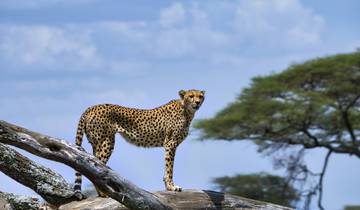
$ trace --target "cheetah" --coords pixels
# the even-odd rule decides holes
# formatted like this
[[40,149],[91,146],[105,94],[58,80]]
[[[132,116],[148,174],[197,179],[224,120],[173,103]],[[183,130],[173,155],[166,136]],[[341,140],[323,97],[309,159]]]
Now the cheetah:
[[[181,187],[175,185],[173,181],[173,173],[174,159],[177,146],[185,139],[188,134],[190,124],[196,112],[203,103],[205,96],[205,91],[193,90],[179,90],[180,99],[173,100],[159,107],[152,109],[143,109],[131,108],[110,104],[103,104],[90,107],[81,115],[78,125],[76,136],[76,146],[81,147],[84,132],[92,147],[93,153],[102,163],[106,164],[110,157],[113,151],[115,142],[115,134],[118,133],[128,142],[137,146],[144,147],[164,147],[165,151],[165,174],[163,180],[167,191],[182,191]],[[76,176],[74,188],[75,193],[79,196],[81,195],[81,174],[77,171],[74,176]],[[106,197],[102,192],[96,189],[100,197]]]

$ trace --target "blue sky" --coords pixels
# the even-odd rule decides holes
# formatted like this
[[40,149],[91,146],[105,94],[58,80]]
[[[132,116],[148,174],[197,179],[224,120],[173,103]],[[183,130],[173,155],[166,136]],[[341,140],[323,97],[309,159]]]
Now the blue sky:
[[[315,57],[353,51],[360,46],[359,8],[360,2],[355,0],[332,1],[318,0],[249,0],[227,1],[214,0],[202,1],[187,0],[177,1],[103,0],[26,0],[1,0],[0,8],[0,118],[43,133],[73,141],[78,118],[87,107],[99,103],[111,103],[142,108],[152,108],[178,97],[177,92],[181,89],[197,88],[207,90],[206,101],[195,118],[210,117],[229,103],[239,94],[242,88],[249,85],[252,77],[280,71],[290,65]],[[248,142],[195,141],[196,132],[192,131],[189,137],[178,149],[175,166],[175,182],[183,188],[212,189],[211,179],[218,176],[265,171],[278,174],[283,172],[273,170],[271,160],[257,155],[255,146]],[[147,190],[163,190],[163,149],[141,149],[128,144],[118,136],[114,154],[108,164],[125,177]],[[360,184],[358,179],[360,175],[359,160],[354,157],[338,155],[331,158],[325,183],[324,206],[331,210],[337,210],[348,204],[360,204],[359,193]],[[0,174],[0,190],[29,195],[33,193]],[[59,171],[69,182],[73,182],[73,171],[64,165],[36,158],[44,164]],[[324,154],[322,150],[308,151],[307,159],[313,170],[320,170]]]

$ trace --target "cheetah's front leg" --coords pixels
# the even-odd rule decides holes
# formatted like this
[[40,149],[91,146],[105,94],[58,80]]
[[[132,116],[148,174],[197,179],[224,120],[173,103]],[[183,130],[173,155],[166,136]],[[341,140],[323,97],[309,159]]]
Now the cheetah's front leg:
[[174,160],[177,144],[173,142],[168,142],[170,143],[165,144],[165,162],[166,166],[164,180],[165,186],[168,191],[176,191],[180,192],[182,189],[181,187],[174,185],[173,180],[173,172]]

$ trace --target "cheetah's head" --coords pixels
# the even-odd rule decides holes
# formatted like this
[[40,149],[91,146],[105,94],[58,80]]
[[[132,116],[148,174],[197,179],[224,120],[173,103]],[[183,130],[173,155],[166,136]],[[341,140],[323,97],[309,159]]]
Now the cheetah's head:
[[187,109],[192,112],[194,112],[198,110],[202,104],[204,100],[205,96],[205,91],[195,90],[190,90],[184,91],[186,90],[180,90],[179,93],[180,96],[183,101],[186,108]]

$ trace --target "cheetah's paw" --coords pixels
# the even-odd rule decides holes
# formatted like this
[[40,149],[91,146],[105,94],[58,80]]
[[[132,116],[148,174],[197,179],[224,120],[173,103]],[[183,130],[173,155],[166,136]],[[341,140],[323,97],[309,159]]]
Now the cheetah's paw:
[[182,192],[180,191],[182,191],[182,188],[178,186],[174,185],[170,187],[169,186],[168,191]]
[[182,190],[182,188],[178,186],[174,186],[174,191],[179,192],[183,191]]

